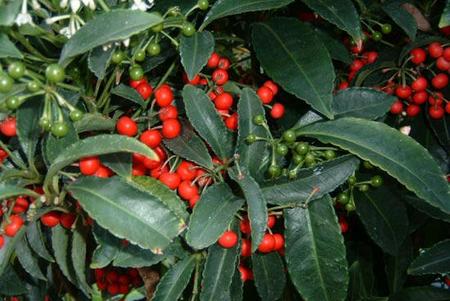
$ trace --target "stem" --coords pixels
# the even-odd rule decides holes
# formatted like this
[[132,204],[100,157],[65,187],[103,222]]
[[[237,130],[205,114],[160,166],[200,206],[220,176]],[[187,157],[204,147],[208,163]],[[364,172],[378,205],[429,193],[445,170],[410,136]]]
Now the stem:
[[170,35],[163,31],[160,32],[165,36],[178,48],[179,44],[175,39],[170,36]]
[[110,9],[106,3],[105,4],[104,0],[97,0],[99,4],[104,11],[109,12],[110,10]]
[[200,271],[200,267],[201,259],[197,259],[196,266],[195,265],[194,283],[191,297],[190,301],[194,301],[196,300],[199,293],[199,285]]
[[176,65],[176,61],[174,61],[163,76],[158,83],[155,89],[155,90],[159,88],[167,79],[170,75],[174,69]]

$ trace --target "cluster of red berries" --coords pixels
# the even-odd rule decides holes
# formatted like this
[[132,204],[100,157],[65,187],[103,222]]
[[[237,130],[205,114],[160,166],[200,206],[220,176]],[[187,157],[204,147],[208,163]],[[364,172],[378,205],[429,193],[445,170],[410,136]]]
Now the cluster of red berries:
[[353,80],[357,73],[366,65],[375,63],[378,58],[378,52],[374,51],[362,52],[361,49],[356,48],[356,49],[352,48],[355,55],[359,55],[361,51],[362,53],[361,55],[356,57],[353,61],[349,68],[349,72],[346,81],[343,81],[339,84],[338,89],[341,90],[346,89],[349,87],[349,83]]
[[0,133],[5,136],[8,137],[13,137],[17,135],[16,128],[16,118],[14,117],[7,117],[7,118],[0,122]]
[[[411,77],[411,81],[404,80],[401,84],[396,84],[390,81],[385,89],[387,93],[396,95],[398,99],[391,107],[391,113],[397,115],[403,113],[406,105],[405,114],[410,117],[416,117],[421,111],[421,105],[428,104],[428,115],[433,119],[440,119],[444,117],[445,113],[450,114],[450,102],[444,98],[441,90],[447,87],[449,82],[449,78],[447,74],[450,69],[450,47],[444,47],[440,42],[433,42],[427,46],[427,51],[422,48],[415,48],[411,50],[409,60],[414,65]],[[432,75],[431,80],[424,76],[425,72],[429,72]],[[437,70],[437,74],[429,68],[434,66]],[[427,64],[427,57],[431,59]]]
[[279,119],[283,117],[285,113],[285,109],[284,105],[278,102],[277,102],[272,105],[270,105],[274,99],[278,92],[278,87],[273,81],[269,80],[268,80],[260,87],[258,88],[257,93],[263,104],[270,109],[270,114],[273,119]]
[[136,268],[120,269],[111,267],[107,267],[102,269],[94,269],[96,283],[99,290],[102,291],[106,291],[109,295],[126,294],[133,288],[137,288],[142,286],[143,284],[142,280]]
[[8,157],[8,154],[4,149],[0,148],[0,164],[2,164],[4,160]]

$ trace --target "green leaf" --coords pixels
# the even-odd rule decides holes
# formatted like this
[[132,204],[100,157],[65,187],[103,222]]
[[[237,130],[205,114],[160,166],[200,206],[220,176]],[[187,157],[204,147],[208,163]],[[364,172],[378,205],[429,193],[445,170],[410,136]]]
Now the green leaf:
[[131,183],[128,183],[118,177],[114,177],[106,179],[91,177],[85,177],[68,186],[68,189],[79,202],[85,211],[97,221],[99,225],[112,233],[119,238],[125,238],[134,244],[146,249],[151,249],[155,253],[161,253],[179,233],[183,228],[184,222],[171,211],[161,200],[157,195],[152,195],[147,191],[141,190]]
[[328,34],[328,33],[316,27],[312,26],[311,27],[315,32],[318,38],[322,41],[324,45],[327,49],[332,59],[342,62],[349,65],[352,63],[352,59],[347,48],[346,48],[342,42]]
[[55,226],[57,227],[52,228],[52,246],[55,258],[58,265],[63,274],[69,281],[75,285],[77,285],[76,274],[71,263],[70,258],[69,241],[70,243],[70,232],[64,228],[60,225]]
[[439,24],[439,28],[443,28],[449,26],[450,24],[450,1],[448,0],[447,1],[442,14],[440,18]]
[[419,255],[411,264],[408,270],[408,274],[413,275],[438,274],[445,274],[450,273],[450,241],[449,239],[439,242]]
[[44,182],[44,186],[48,186],[58,171],[79,159],[85,157],[121,152],[138,153],[144,155],[158,161],[156,153],[150,148],[144,144],[133,138],[127,137],[120,135],[97,135],[99,136],[90,137],[77,142],[68,147],[57,157],[49,168]]
[[423,300],[430,301],[446,301],[450,300],[450,291],[445,289],[433,287],[428,285],[429,286],[417,287],[410,287],[403,290],[397,294],[389,298],[389,301],[425,301]]
[[244,287],[243,289],[244,284],[241,278],[241,276],[240,272],[237,267],[235,267],[231,284],[229,289],[230,297],[230,301],[242,301],[243,299],[243,293]]
[[412,206],[416,209],[425,214],[435,219],[439,219],[450,223],[450,214],[444,212],[440,209],[429,204],[423,200],[414,195],[413,195],[408,194],[403,196],[403,200],[410,204]]
[[191,85],[184,86],[182,94],[187,116],[192,125],[203,139],[210,145],[212,149],[221,159],[225,159],[231,157],[233,152],[233,135],[226,127],[222,119],[219,115],[213,104],[204,91]]
[[158,15],[144,12],[137,10],[130,10],[118,9],[98,15],[93,19],[87,23],[67,42],[62,50],[59,62],[63,65],[67,66],[71,58],[84,53],[94,48],[111,42],[124,40],[131,36],[147,29],[162,22],[162,18]]
[[26,294],[27,292],[24,282],[22,280],[16,272],[11,264],[6,260],[6,269],[4,273],[0,273],[0,294],[8,296],[12,296]]
[[235,169],[230,170],[229,175],[240,187],[245,197],[248,208],[248,216],[251,227],[252,249],[252,253],[256,251],[264,236],[267,225],[268,214],[266,201],[260,187],[256,181],[250,176],[248,171],[242,166],[239,171]]
[[86,279],[86,273],[85,269],[86,263],[86,241],[82,234],[78,231],[74,231],[72,238],[71,251],[71,257],[77,281],[81,290],[88,296],[89,296],[91,289]]
[[181,62],[190,80],[194,79],[194,78],[202,69],[206,64],[214,49],[215,42],[214,37],[209,31],[205,31],[203,32],[196,32],[193,36],[189,37],[182,36],[180,42],[180,50]]
[[447,114],[442,118],[437,120],[435,119],[430,118],[430,116],[427,116],[430,126],[435,136],[439,142],[447,152],[450,152],[450,118],[449,114]]
[[[333,118],[333,114],[331,110],[332,98],[332,93],[334,86],[335,73],[330,56],[326,48],[311,27],[300,22],[292,18],[275,18],[270,21],[265,23],[258,23],[253,26],[252,35],[253,46],[259,61],[267,74],[287,91],[310,104],[313,108],[331,119]],[[275,57],[283,59],[274,59]]]
[[176,264],[169,270],[164,275],[161,279],[157,287],[152,300],[155,301],[169,301],[178,300],[184,290],[188,284],[195,266],[197,256],[193,255],[180,261]]
[[16,17],[19,12],[21,5],[23,1],[19,0],[13,0],[9,2],[7,3],[9,4],[3,4],[0,8],[0,26],[4,26],[9,27],[7,26],[12,26],[15,22]]
[[319,198],[332,191],[342,184],[352,175],[359,164],[359,160],[352,155],[346,155],[330,161],[325,162],[312,168],[304,169],[300,170],[295,180],[284,180],[268,184],[262,188],[263,195],[268,203],[284,205],[286,204],[302,202],[309,198],[312,200]]
[[299,207],[292,209],[285,210],[286,235],[286,260],[289,273],[294,284],[304,299],[315,301],[336,301],[345,300],[348,281],[348,275],[345,248],[338,221],[332,205],[332,200],[328,195],[323,198],[310,202],[307,209]]
[[106,71],[110,62],[111,57],[115,49],[114,47],[109,48],[105,51],[102,46],[94,48],[90,52],[88,58],[88,65],[89,69],[93,72],[98,79],[104,79],[105,75],[106,75]]
[[27,157],[30,162],[34,162],[34,156],[36,149],[37,144],[41,133],[41,129],[38,125],[43,109],[44,103],[43,98],[39,97],[33,97],[27,101],[22,104],[19,108],[16,113],[17,121],[17,135],[21,144],[23,150]]
[[268,138],[267,131],[263,128],[265,127],[254,125],[253,118],[258,115],[265,116],[265,112],[261,101],[256,93],[252,89],[244,88],[237,106],[238,120],[239,127],[238,128],[238,136],[236,153],[239,155],[239,164],[248,168],[250,175],[256,179],[261,180],[265,175],[258,170],[264,157],[269,151],[266,141],[257,141],[249,145],[246,141],[246,137],[251,134],[258,136],[256,137]]
[[[113,262],[113,266],[124,267],[129,267],[138,268],[151,266],[156,264],[162,261],[166,256],[155,254],[151,251],[147,249],[143,249],[135,245],[129,244],[127,246],[123,246],[115,258]],[[165,252],[168,250],[166,248]]]
[[30,196],[36,198],[38,198],[40,195],[33,191],[28,189],[13,185],[10,185],[5,183],[1,183],[0,186],[0,200],[10,198],[16,196],[25,195]]
[[414,17],[401,6],[405,2],[402,0],[392,0],[385,2],[382,6],[382,8],[387,15],[408,35],[411,40],[415,40],[416,35],[417,31],[417,23]]
[[5,235],[3,236],[4,238],[4,245],[0,250],[0,275],[2,275],[7,267],[9,262],[10,257],[12,254],[16,245],[22,238],[25,233],[26,229],[25,227],[22,227],[19,231],[15,236],[11,238]]
[[362,300],[368,296],[372,296],[373,292],[374,284],[374,279],[373,266],[372,261],[360,256],[353,262],[349,269],[350,282],[349,285],[349,293],[351,297],[351,300]]
[[187,122],[182,122],[182,129],[180,134],[178,137],[171,139],[164,139],[163,141],[165,146],[171,151],[175,154],[185,159],[196,163],[204,167],[209,169],[213,169],[213,165],[211,157],[205,144],[204,143],[193,130],[191,125]]
[[30,248],[26,240],[25,236],[20,240],[18,241],[15,247],[15,252],[20,263],[24,270],[33,277],[42,280],[46,281],[46,278],[41,271],[37,259]]
[[383,186],[364,193],[357,191],[355,197],[356,210],[367,232],[377,245],[378,245],[386,252],[392,255],[397,255],[399,249],[408,234],[408,218],[405,206],[398,199],[393,193],[393,191],[386,186]]
[[421,145],[411,138],[382,123],[354,118],[343,118],[333,121],[317,123],[297,130],[297,134],[310,137],[316,138],[325,143],[334,144],[359,156],[384,170],[431,205],[440,209],[445,212],[450,212],[450,205],[448,201],[450,193],[447,183],[438,166],[432,157]]
[[15,58],[22,59],[23,57],[22,53],[18,50],[14,44],[10,41],[7,35],[0,33],[0,58]]
[[352,37],[354,41],[362,42],[363,34],[361,29],[360,20],[358,13],[353,4],[351,0],[302,0],[304,3],[326,20],[332,23],[341,29],[345,31]]
[[41,227],[39,222],[32,222],[34,223],[29,223],[26,232],[27,239],[30,246],[33,250],[36,253],[41,257],[50,262],[54,262],[54,260],[52,256],[49,252],[44,242],[44,239],[42,235]]
[[397,256],[386,256],[385,260],[386,264],[386,271],[389,288],[392,294],[400,291],[403,287],[407,279],[407,270],[410,264],[413,259],[413,248],[412,243],[410,238],[406,238],[400,248]]
[[129,86],[122,84],[118,85],[120,86],[115,87],[111,90],[111,94],[119,96],[125,99],[144,107],[146,104],[145,102],[139,93],[134,89]]
[[201,198],[196,205],[191,216],[187,233],[186,234],[186,240],[190,246],[196,249],[201,249],[209,246],[215,242],[226,229],[232,220],[235,214],[242,206],[244,201],[235,197],[226,183],[219,183],[209,188],[202,194]]
[[93,228],[93,234],[96,241],[98,245],[97,246],[93,253],[90,265],[90,268],[94,269],[97,268],[103,268],[110,264],[117,256],[123,246],[120,239],[114,236],[109,232],[105,229],[101,228],[98,224],[95,224]]
[[47,136],[45,140],[45,157],[47,161],[50,165],[53,163],[60,153],[62,153],[66,148],[75,143],[79,141],[78,135],[74,127],[73,123],[69,122],[67,124],[68,129],[68,133],[63,137],[58,138],[50,133]]
[[208,248],[208,254],[203,272],[202,289],[200,296],[200,301],[213,301],[222,300],[224,292],[229,290],[231,283],[239,253],[238,245],[232,248],[227,249],[222,247],[217,244],[215,244]]
[[389,111],[392,104],[396,99],[396,98],[383,92],[378,91],[370,88],[365,88],[354,87],[340,91],[334,96],[332,108],[336,118],[347,117],[355,117],[369,119],[375,119],[382,116]]
[[263,301],[278,300],[283,293],[286,282],[284,265],[280,255],[276,252],[265,254],[252,254],[252,268],[254,275],[254,281],[259,295]]
[[117,174],[125,178],[130,178],[132,174],[132,155],[128,153],[114,153],[112,154],[108,154],[101,156],[101,160],[102,164],[103,164],[112,170]]
[[115,129],[116,122],[112,119],[100,114],[85,114],[81,120],[74,123],[75,128],[78,133],[93,131],[109,131]]

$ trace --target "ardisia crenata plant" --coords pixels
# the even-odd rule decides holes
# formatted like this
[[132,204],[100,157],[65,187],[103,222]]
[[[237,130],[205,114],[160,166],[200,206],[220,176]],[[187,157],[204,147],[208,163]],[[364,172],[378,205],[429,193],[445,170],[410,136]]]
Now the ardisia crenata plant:
[[450,192],[449,187],[450,121],[450,39],[450,1],[277,0],[0,0],[0,296],[5,300],[195,300],[422,301],[450,301]]

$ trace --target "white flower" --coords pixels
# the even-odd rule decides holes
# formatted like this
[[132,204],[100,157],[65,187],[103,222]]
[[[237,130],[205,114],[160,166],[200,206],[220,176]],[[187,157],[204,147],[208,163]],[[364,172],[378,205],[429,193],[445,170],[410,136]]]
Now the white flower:
[[95,10],[96,9],[95,0],[81,0],[84,5],[85,6],[92,10]]
[[131,7],[132,10],[137,10],[146,11],[151,8],[154,4],[154,0],[148,0],[148,5],[145,0],[133,0],[134,4]]
[[411,131],[411,126],[404,126],[399,129],[402,134],[409,136],[409,135]]
[[123,40],[122,42],[125,47],[128,48],[130,44],[130,38]]
[[80,0],[70,0],[70,5],[72,12],[76,13],[80,8],[81,7],[81,3]]
[[31,16],[28,12],[27,4],[27,0],[23,0],[22,2],[22,6],[21,11],[17,16],[15,22],[18,26],[20,26],[25,24],[29,24],[33,25],[32,17]]
[[38,10],[42,8],[41,7],[40,3],[36,0],[32,0],[32,7],[34,10]]
[[60,7],[62,8],[66,8],[69,4],[71,9],[74,13],[78,12],[82,5],[86,6],[87,7],[92,10],[95,10],[96,6],[95,4],[95,0],[61,0],[60,3]]

